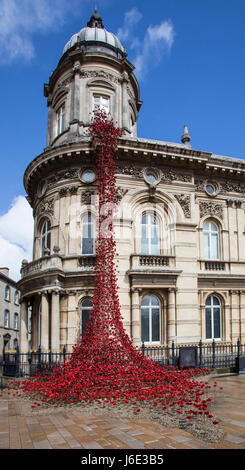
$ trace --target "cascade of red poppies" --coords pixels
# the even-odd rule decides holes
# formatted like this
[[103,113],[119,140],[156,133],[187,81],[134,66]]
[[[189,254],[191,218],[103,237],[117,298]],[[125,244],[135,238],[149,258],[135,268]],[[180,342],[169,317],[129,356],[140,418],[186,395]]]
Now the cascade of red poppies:
[[103,111],[99,111],[95,116],[89,132],[95,144],[96,153],[98,196],[98,203],[96,252],[97,258],[95,276],[95,285],[93,303],[93,312],[86,328],[85,334],[74,348],[71,358],[61,366],[57,366],[52,372],[46,375],[40,374],[26,380],[18,385],[23,392],[44,402],[58,403],[83,401],[90,402],[95,400],[99,403],[109,402],[114,405],[118,401],[129,402],[137,407],[136,411],[140,412],[139,403],[147,402],[165,409],[169,406],[176,406],[181,415],[186,408],[194,407],[185,413],[189,419],[196,414],[205,414],[210,417],[207,404],[207,399],[203,396],[208,385],[204,382],[193,380],[193,376],[200,374],[198,370],[170,370],[145,357],[133,345],[131,340],[124,330],[119,301],[116,268],[116,245],[113,226],[113,217],[117,201],[117,192],[115,170],[115,156],[118,139],[121,135],[121,131],[116,127]]

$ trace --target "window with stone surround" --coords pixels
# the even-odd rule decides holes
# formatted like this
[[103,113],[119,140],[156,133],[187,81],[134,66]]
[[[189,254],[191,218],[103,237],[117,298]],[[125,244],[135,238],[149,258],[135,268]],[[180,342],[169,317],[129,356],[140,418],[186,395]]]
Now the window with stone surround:
[[19,317],[18,313],[14,313],[14,329],[17,330],[18,330],[19,324]]
[[206,328],[206,339],[209,340],[217,339],[221,339],[221,304],[219,298],[216,296],[211,295],[207,298],[205,306]]
[[9,328],[10,327],[9,320],[10,322],[9,314],[10,316],[9,311],[10,310],[5,310],[4,313],[4,326],[5,328]]
[[51,225],[50,220],[47,219],[43,224],[41,230],[41,257],[46,256],[44,255],[48,254],[48,250],[50,250],[51,244]]
[[160,225],[159,220],[155,213],[156,212],[147,212],[143,213],[141,221],[141,254],[145,254],[160,255]]
[[7,285],[5,288],[5,299],[6,301],[10,301],[10,287]]
[[93,97],[93,112],[100,109],[100,110],[104,110],[106,113],[108,115],[110,111],[110,98],[104,95],[94,94]]
[[95,221],[93,216],[89,213],[82,217],[81,232],[81,253],[85,255],[94,254],[95,252],[94,241],[95,243]]
[[203,249],[204,257],[205,259],[214,260],[219,260],[220,258],[219,241],[219,230],[217,225],[212,221],[209,220],[204,223],[203,230]]
[[147,295],[143,297],[141,305],[141,338],[142,342],[147,343],[156,344],[160,344],[161,319],[161,304],[159,299],[154,295]]
[[93,308],[93,303],[92,299],[88,298],[82,301],[80,311],[80,332],[82,337],[84,336],[87,324],[91,317]]
[[57,136],[63,132],[65,128],[64,126],[65,112],[65,105],[62,105],[58,110],[56,115],[57,123]]

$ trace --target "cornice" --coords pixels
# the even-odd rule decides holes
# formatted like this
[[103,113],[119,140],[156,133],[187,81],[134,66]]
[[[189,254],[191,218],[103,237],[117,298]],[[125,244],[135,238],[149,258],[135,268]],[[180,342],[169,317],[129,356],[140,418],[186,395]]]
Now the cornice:
[[[186,170],[197,174],[201,172],[202,176],[207,178],[218,177],[231,180],[236,179],[243,180],[245,173],[245,161],[225,157],[225,158],[214,156],[210,153],[193,149],[184,145],[178,144],[139,138],[129,138],[124,136],[118,140],[118,161],[122,160],[132,162],[134,159],[134,165],[154,166],[155,165],[168,166]],[[82,164],[86,158],[90,158],[95,157],[95,148],[93,144],[92,138],[84,136],[72,141],[46,149],[29,164],[24,175],[24,185],[28,195],[30,196],[32,192],[32,185],[53,170],[59,169],[76,164]]]

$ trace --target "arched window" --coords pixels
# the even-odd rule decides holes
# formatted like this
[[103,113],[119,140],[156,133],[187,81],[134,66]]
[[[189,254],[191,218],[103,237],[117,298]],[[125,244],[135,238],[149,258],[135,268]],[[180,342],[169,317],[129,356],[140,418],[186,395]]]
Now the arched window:
[[50,251],[51,243],[51,224],[49,220],[47,220],[43,223],[41,231],[41,257],[45,256],[45,250],[49,249]]
[[10,301],[10,288],[11,287],[7,286],[5,288],[5,300]]
[[212,295],[207,298],[205,306],[206,326],[206,339],[221,339],[221,304],[219,298],[215,296]]
[[142,215],[141,224],[141,254],[153,254],[157,255],[160,254],[160,228],[159,221],[156,215],[152,212],[150,213],[146,213]]
[[82,219],[82,223],[81,244],[81,250],[82,254],[93,254],[95,253],[94,244],[94,219],[91,214],[86,214]]
[[203,229],[204,252],[204,254],[205,259],[218,259],[220,258],[219,253],[219,231],[217,226],[214,222],[210,221],[206,221],[204,224]]
[[9,328],[10,327],[9,322],[9,312],[10,311],[6,310],[4,312],[4,326],[5,328]]
[[88,299],[84,299],[81,304],[80,317],[80,329],[82,337],[84,336],[87,324],[92,314],[93,305],[93,301],[92,300],[87,298]]
[[141,305],[141,336],[142,342],[149,343],[160,343],[160,335],[161,313],[161,307],[159,299],[153,295],[147,295],[143,297]]
[[65,105],[63,105],[58,109],[56,117],[57,119],[57,135],[61,134],[64,130],[65,128],[64,124],[65,114]]

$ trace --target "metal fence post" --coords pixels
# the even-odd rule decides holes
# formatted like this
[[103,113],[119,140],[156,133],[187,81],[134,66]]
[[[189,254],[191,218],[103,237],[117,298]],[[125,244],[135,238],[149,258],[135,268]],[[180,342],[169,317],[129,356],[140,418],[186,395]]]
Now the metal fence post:
[[238,337],[237,344],[237,355],[239,359],[240,353],[240,340]]
[[203,355],[202,350],[202,341],[200,338],[199,345],[199,367],[202,368],[203,357],[201,356]]
[[142,345],[142,354],[144,357],[145,353],[145,345],[143,340]]
[[15,358],[15,375],[19,377],[20,361],[20,353],[18,345],[17,345],[16,349]]
[[65,362],[66,358],[66,348],[64,344],[63,351],[63,362]]
[[172,352],[172,366],[175,367],[175,344],[173,339],[172,342],[171,348]]
[[212,368],[215,368],[216,357],[215,356],[215,341],[213,338],[212,347],[213,356],[212,361]]

